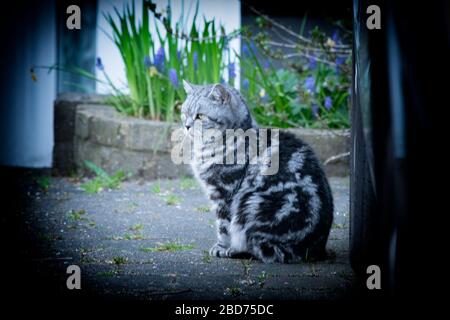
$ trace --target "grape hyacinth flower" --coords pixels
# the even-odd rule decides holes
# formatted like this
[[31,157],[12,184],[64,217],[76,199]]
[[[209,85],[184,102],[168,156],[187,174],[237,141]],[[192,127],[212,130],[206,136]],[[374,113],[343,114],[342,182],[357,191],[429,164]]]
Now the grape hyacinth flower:
[[305,82],[305,86],[308,91],[310,92],[314,92],[315,90],[315,80],[313,76],[309,76],[306,80]]
[[97,69],[101,70],[99,71],[104,71],[104,64],[103,66],[102,61],[100,57],[97,57],[96,60],[96,65]]
[[336,59],[335,63],[337,64],[335,65],[339,65],[337,66],[344,64],[346,60],[346,57],[342,56],[338,56]]
[[327,110],[330,110],[332,106],[332,100],[328,95],[325,99],[325,101],[324,105]]
[[144,62],[143,60],[145,66],[147,67],[145,68],[150,68],[151,66],[151,61],[149,56],[145,56],[144,58]]
[[337,45],[340,41],[340,37],[339,30],[335,30],[331,38]]
[[236,76],[235,63],[233,62],[234,63],[229,63],[228,68],[228,77],[229,81],[235,78]]
[[319,111],[318,105],[314,103],[311,107],[314,118],[317,118],[318,116],[318,109]]
[[309,68],[311,69],[315,69],[317,65],[317,61],[315,57],[310,57],[309,62]]
[[342,56],[338,56],[340,57],[337,57],[335,61],[336,65],[335,69],[335,73],[338,74],[340,73],[340,67],[345,63],[346,59],[346,57]]
[[229,44],[229,42],[227,38],[224,38],[223,49],[224,51],[228,51],[230,49]]
[[193,54],[193,60],[194,70],[197,70],[198,68],[198,53],[195,51]]
[[164,68],[165,59],[165,55],[164,48],[162,47],[160,47],[157,52],[155,56],[154,63],[155,66],[161,73]]
[[242,53],[244,57],[249,55],[249,49],[247,45],[245,44],[243,44],[242,49]]
[[172,84],[177,89],[179,84],[178,77],[177,73],[175,69],[171,68],[169,71],[169,79]]
[[243,81],[242,86],[243,84],[243,88],[247,90],[248,89],[250,84],[248,79],[246,77]]

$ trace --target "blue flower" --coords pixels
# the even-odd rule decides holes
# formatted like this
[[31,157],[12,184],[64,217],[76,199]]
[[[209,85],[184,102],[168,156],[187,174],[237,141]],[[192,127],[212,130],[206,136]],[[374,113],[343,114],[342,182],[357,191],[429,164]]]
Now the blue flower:
[[143,62],[146,67],[149,68],[151,67],[151,61],[149,56],[145,56]]
[[315,69],[317,65],[317,61],[315,57],[311,57],[309,60],[309,68],[311,69]]
[[330,110],[332,106],[332,100],[328,95],[325,99],[325,101],[324,105],[327,110]]
[[235,78],[236,76],[235,63],[233,62],[234,63],[229,63],[228,68],[228,77],[229,81]]
[[177,89],[179,84],[178,77],[177,73],[175,69],[171,68],[169,71],[169,79],[172,84]]
[[266,68],[266,70],[270,68],[270,62],[267,60],[266,59],[263,66],[265,70]]
[[337,66],[344,64],[346,60],[346,57],[344,56],[338,56],[335,61],[336,65],[339,65]]
[[198,53],[195,51],[193,54],[193,60],[194,70],[197,70],[198,68]]
[[100,71],[104,71],[104,64],[103,66],[102,61],[100,57],[97,57],[96,62],[96,66]]
[[180,60],[181,60],[181,51],[179,50],[177,50],[177,59]]
[[245,43],[242,47],[242,54],[244,57],[249,55],[249,49],[247,45]]
[[244,79],[242,84],[244,89],[248,89],[250,84],[248,79],[246,78]]
[[318,105],[314,103],[311,107],[314,118],[317,118],[318,116],[318,109],[319,111]]
[[335,30],[333,34],[331,39],[337,44],[340,42],[340,37],[339,30]]
[[338,56],[335,61],[336,65],[335,69],[335,73],[338,74],[340,73],[340,68],[346,61],[346,57],[342,56]]
[[225,39],[224,37],[224,44],[223,49],[224,51],[228,51],[229,49],[229,42],[226,37]]
[[305,82],[305,86],[308,91],[310,92],[314,92],[315,90],[315,80],[313,76],[309,76],[306,80]]
[[165,55],[164,48],[162,47],[160,47],[157,52],[155,56],[154,63],[155,66],[161,73],[164,68],[165,59]]

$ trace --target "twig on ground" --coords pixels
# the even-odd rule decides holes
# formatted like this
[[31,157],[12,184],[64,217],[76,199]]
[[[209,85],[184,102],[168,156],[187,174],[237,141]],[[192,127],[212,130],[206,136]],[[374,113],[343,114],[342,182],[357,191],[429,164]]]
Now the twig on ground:
[[324,165],[328,165],[330,163],[335,162],[343,158],[348,157],[350,156],[350,152],[346,152],[344,153],[343,153],[333,156],[330,157],[324,161]]

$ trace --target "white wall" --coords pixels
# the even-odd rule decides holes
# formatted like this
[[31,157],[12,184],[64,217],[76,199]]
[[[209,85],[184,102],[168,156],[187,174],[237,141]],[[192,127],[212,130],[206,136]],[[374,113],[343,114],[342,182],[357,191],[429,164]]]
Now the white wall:
[[[97,36],[97,56],[102,59],[105,70],[115,85],[122,88],[126,88],[126,80],[124,66],[119,52],[115,45],[105,34],[102,30],[111,35],[112,31],[110,27],[102,15],[102,12],[114,13],[114,5],[120,10],[127,0],[99,0]],[[203,14],[208,19],[215,18],[217,23],[222,23],[227,33],[232,32],[241,26],[241,19],[240,2],[237,0],[199,0],[199,16],[197,19],[198,27],[203,24]],[[182,0],[171,0],[172,14],[172,19],[175,20],[180,16],[182,4]],[[191,22],[195,9],[197,0],[184,0],[185,16],[190,11]],[[240,39],[234,39],[230,44],[232,51],[240,52]],[[167,5],[168,0],[156,0],[157,10],[165,9]],[[142,13],[142,1],[136,0],[136,14],[139,18]],[[97,87],[97,92],[102,93],[111,93],[109,88],[100,84]],[[103,74],[97,70],[96,72],[98,77],[104,80]],[[152,32],[156,40],[157,38],[156,33],[153,27]],[[239,74],[237,74],[237,79],[234,83],[239,84]]]
[[28,11],[17,17],[10,28],[10,33],[5,40],[5,44],[13,47],[4,49],[2,55],[5,63],[2,67],[1,83],[2,87],[0,112],[1,116],[0,137],[0,164],[4,165],[24,167],[50,167],[52,160],[53,136],[53,102],[56,96],[56,73],[39,70],[38,75],[38,82],[33,82],[30,75],[30,67],[34,65],[53,65],[56,61],[56,28],[55,5],[54,1],[46,1],[42,3],[35,1],[31,1],[27,6]]

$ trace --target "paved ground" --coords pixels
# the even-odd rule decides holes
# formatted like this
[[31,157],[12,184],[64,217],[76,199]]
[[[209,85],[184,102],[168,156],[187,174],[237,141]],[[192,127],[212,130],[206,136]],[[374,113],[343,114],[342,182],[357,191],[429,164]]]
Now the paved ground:
[[81,190],[79,180],[67,178],[52,178],[47,192],[35,187],[28,190],[29,206],[24,218],[35,247],[30,257],[39,269],[61,279],[61,290],[64,291],[67,265],[78,264],[82,272],[82,291],[92,294],[123,299],[335,299],[348,297],[352,291],[354,280],[348,261],[348,205],[349,183],[348,178],[331,178],[335,201],[335,219],[328,246],[332,258],[322,262],[285,265],[277,264],[263,264],[257,261],[210,258],[206,252],[215,240],[214,213],[209,211],[208,203],[197,184],[191,179],[151,182],[132,181],[123,183],[119,189],[102,191],[96,194],[89,194]]

